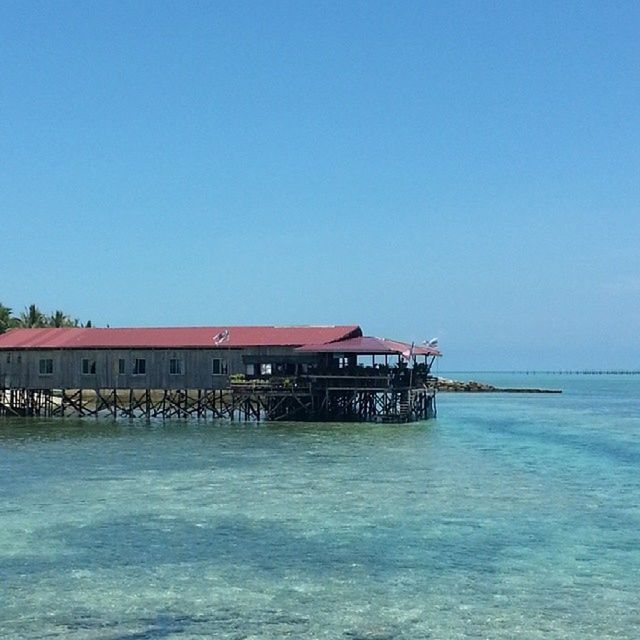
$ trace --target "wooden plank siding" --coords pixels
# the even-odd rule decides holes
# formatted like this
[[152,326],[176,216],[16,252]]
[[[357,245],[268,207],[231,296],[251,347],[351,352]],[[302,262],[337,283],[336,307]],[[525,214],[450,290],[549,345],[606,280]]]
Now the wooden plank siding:
[[[142,349],[26,349],[4,350],[0,353],[0,387],[31,389],[115,389],[223,389],[229,387],[229,375],[245,372],[247,363],[263,362],[272,363],[291,360],[304,361],[310,358],[295,356],[294,347],[256,347],[252,348],[234,348]],[[227,362],[228,375],[213,375],[213,359],[220,359]],[[146,359],[146,373],[142,375],[133,374],[135,359]],[[182,374],[170,374],[170,359],[182,360]],[[82,373],[82,362],[85,358],[95,363],[95,374]],[[52,360],[52,372],[43,376],[40,372],[40,360]],[[125,360],[125,374],[118,374],[118,364],[120,359]]]

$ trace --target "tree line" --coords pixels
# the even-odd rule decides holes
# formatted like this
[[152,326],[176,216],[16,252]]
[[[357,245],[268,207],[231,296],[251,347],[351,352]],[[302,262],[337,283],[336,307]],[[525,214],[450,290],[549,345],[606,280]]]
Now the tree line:
[[61,310],[57,310],[47,315],[43,312],[34,304],[29,305],[21,313],[14,315],[12,309],[0,303],[0,334],[12,328],[34,328],[57,327],[92,327],[90,320],[83,324],[79,319],[72,317]]

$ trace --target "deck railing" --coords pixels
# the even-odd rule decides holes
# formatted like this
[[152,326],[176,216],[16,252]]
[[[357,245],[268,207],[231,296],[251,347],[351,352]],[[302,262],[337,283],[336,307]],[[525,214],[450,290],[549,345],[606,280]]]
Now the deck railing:
[[331,389],[372,390],[376,389],[381,391],[419,389],[427,388],[435,391],[437,379],[426,374],[409,369],[390,368],[387,372],[374,367],[362,368],[353,369],[337,369],[317,370],[298,375],[284,376],[280,375],[256,376],[247,377],[243,376],[231,376],[231,388],[236,390],[267,391],[272,390],[295,389],[299,390],[325,388]]

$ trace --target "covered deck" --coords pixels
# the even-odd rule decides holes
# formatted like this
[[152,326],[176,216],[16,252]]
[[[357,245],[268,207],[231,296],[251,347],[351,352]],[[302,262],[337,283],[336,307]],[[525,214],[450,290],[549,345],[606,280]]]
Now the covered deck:
[[315,353],[319,355],[317,371],[308,373],[317,377],[322,376],[368,378],[384,378],[394,381],[401,380],[409,385],[427,381],[435,358],[441,356],[441,352],[434,346],[426,345],[417,345],[384,338],[362,336],[341,341],[318,345],[307,345],[298,348],[295,352],[306,353]]
[[293,414],[298,419],[354,421],[404,422],[427,419],[436,415],[435,396],[436,392],[435,381],[429,374],[435,358],[442,354],[434,345],[418,345],[381,338],[361,336],[329,343],[305,345],[294,350],[297,357],[286,363],[275,363],[269,366],[269,374],[244,376],[231,382],[236,393],[248,396],[257,394],[270,399],[271,407],[268,412],[272,419],[290,419]]

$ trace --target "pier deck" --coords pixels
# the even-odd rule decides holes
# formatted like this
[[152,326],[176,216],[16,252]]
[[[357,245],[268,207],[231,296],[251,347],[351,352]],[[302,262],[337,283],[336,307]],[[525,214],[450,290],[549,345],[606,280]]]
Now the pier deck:
[[0,390],[0,415],[53,417],[58,416],[105,416],[128,418],[178,418],[223,419],[242,421],[337,421],[403,423],[428,419],[436,416],[436,385],[423,384],[408,386],[384,376],[311,375],[290,379],[254,380],[231,382],[228,388],[220,390],[206,389],[66,389],[56,390],[8,389]]

